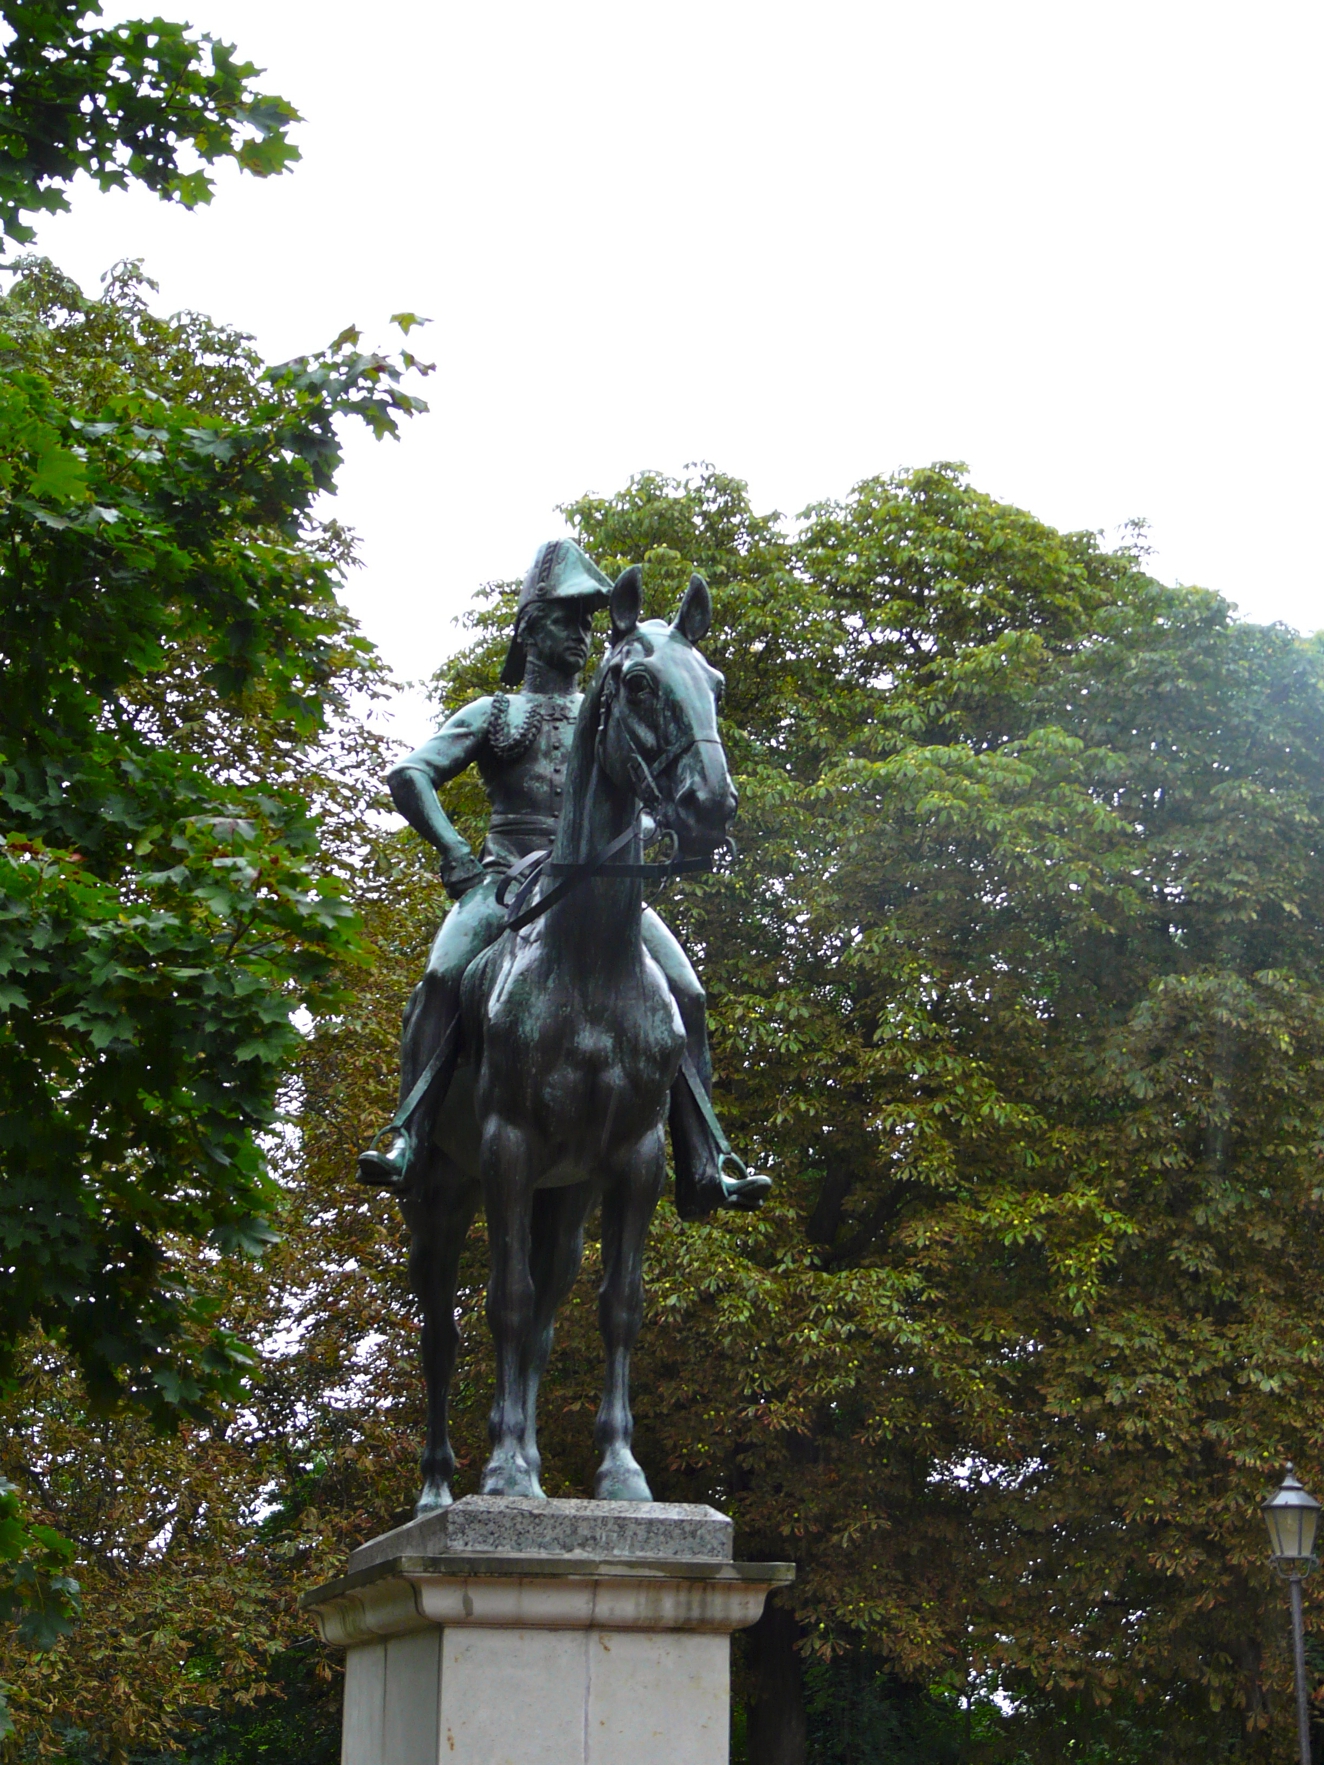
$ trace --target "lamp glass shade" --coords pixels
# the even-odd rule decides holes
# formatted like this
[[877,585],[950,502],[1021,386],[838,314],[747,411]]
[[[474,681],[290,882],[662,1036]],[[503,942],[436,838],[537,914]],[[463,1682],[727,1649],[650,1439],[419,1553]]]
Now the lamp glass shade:
[[1272,1553],[1276,1558],[1301,1559],[1312,1557],[1321,1505],[1301,1485],[1292,1467],[1288,1466],[1282,1484],[1261,1507],[1271,1539]]

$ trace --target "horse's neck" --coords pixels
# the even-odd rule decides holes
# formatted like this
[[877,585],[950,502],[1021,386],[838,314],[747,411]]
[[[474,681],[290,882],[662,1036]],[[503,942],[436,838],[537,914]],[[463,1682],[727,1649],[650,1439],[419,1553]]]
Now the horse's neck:
[[[642,965],[642,883],[638,878],[594,877],[577,884],[546,916],[542,956],[551,966],[587,978],[616,976]],[[568,779],[569,789],[551,854],[555,863],[580,864],[593,860],[633,825],[635,837],[611,857],[611,865],[641,863],[642,847],[638,826],[638,806],[632,794],[615,788],[595,762],[589,771],[582,795]]]

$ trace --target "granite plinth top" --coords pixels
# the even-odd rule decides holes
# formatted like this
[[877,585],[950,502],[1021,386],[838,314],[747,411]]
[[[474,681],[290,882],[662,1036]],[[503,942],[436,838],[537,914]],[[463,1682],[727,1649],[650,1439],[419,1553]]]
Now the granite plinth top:
[[510,1555],[525,1558],[541,1555],[602,1560],[621,1558],[728,1563],[732,1561],[734,1529],[730,1519],[706,1505],[468,1496],[448,1507],[435,1510],[363,1544],[349,1556],[350,1575],[396,1559]]

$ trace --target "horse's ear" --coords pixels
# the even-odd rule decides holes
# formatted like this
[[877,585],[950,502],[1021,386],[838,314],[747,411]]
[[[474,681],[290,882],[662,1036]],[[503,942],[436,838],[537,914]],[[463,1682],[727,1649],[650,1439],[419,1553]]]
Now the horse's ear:
[[615,582],[609,600],[613,644],[630,635],[637,627],[642,606],[643,584],[641,567],[636,565],[627,568]]
[[709,590],[703,577],[694,573],[672,626],[692,644],[699,644],[708,632],[712,621],[712,604]]

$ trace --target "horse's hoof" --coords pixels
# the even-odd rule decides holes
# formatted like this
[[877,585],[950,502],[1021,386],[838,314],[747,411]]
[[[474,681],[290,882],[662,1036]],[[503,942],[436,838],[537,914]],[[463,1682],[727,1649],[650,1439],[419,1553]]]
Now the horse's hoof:
[[427,1514],[452,1505],[453,1497],[447,1482],[440,1479],[429,1479],[425,1483],[414,1510],[415,1518],[420,1518]]
[[480,1493],[485,1496],[518,1497],[546,1499],[537,1478],[522,1457],[514,1455],[493,1455],[484,1470],[480,1486]]
[[598,1500],[651,1502],[653,1497],[642,1469],[630,1453],[625,1453],[605,1461],[596,1474],[594,1496]]

